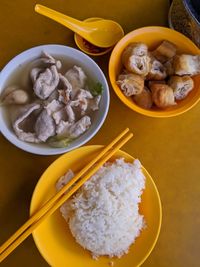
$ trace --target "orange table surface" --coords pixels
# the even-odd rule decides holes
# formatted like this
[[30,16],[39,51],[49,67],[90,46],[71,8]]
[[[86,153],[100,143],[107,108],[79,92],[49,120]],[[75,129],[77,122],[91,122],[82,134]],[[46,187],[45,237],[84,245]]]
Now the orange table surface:
[[[199,267],[200,234],[200,104],[187,113],[174,118],[160,119],[149,118],[138,114],[128,109],[117,97],[110,86],[111,100],[109,113],[103,126],[98,133],[88,144],[106,144],[122,130],[128,126],[134,133],[134,138],[122,149],[140,160],[153,177],[160,193],[163,210],[163,219],[161,231],[157,244],[152,253],[143,265],[145,267]],[[29,213],[29,207],[32,193],[37,182],[43,172],[58,156],[38,156],[27,153],[17,148],[0,135],[0,243],[2,243],[27,220]],[[60,25],[34,12],[35,0],[18,0],[12,1],[0,0],[0,69],[14,56],[24,50],[37,45],[54,43],[67,45],[75,47],[72,32]],[[114,1],[96,0],[90,1],[82,0],[38,0],[37,3],[43,4],[74,17],[81,19],[92,17],[100,17],[113,19],[119,22],[127,33],[136,28],[149,25],[167,25],[167,15],[170,1],[164,0],[136,0]],[[7,267],[23,267],[27,266],[44,267],[48,265],[40,255],[30,236],[26,241],[15,250],[1,265]],[[95,59],[108,78],[108,66],[109,54]]]

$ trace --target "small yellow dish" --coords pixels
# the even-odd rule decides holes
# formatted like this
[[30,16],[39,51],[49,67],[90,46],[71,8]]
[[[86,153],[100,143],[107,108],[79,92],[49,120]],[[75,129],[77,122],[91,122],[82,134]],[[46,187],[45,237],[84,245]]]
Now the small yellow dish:
[[[146,187],[143,193],[140,208],[140,213],[144,215],[147,226],[141,233],[129,250],[129,253],[120,258],[116,258],[101,257],[97,260],[92,259],[90,253],[77,244],[70,231],[65,221],[62,217],[59,210],[43,222],[33,233],[33,237],[40,252],[49,264],[50,266],[57,267],[66,267],[70,266],[79,267],[109,267],[111,262],[113,262],[115,267],[135,267],[141,265],[149,255],[154,247],[159,235],[161,225],[162,213],[161,204],[159,194],[153,180],[146,170],[143,167],[143,171],[146,178]],[[84,146],[61,156],[55,162],[50,165],[41,177],[34,191],[31,202],[30,213],[32,214],[42,206],[42,204],[55,194],[55,182],[70,168],[76,172],[82,168],[93,158],[97,155],[102,148],[102,146]],[[128,161],[132,161],[135,159],[123,151],[118,151],[113,158],[119,157],[123,157]]]
[[[112,47],[104,48],[96,46],[90,43],[82,37],[76,33],[74,35],[74,39],[76,44],[80,50],[89,55],[94,56],[100,56],[105,54],[109,52],[113,49],[113,45]],[[101,18],[96,18],[97,17],[93,18],[89,18],[83,21],[87,22],[91,22],[101,20]]]
[[133,31],[124,36],[117,44],[114,48],[111,55],[109,63],[109,75],[112,86],[115,92],[122,102],[126,105],[131,109],[141,114],[152,117],[156,117],[160,118],[176,116],[185,112],[189,110],[193,107],[199,102],[200,98],[200,75],[193,77],[194,83],[194,88],[189,94],[186,98],[181,101],[176,105],[172,107],[164,109],[154,108],[148,110],[140,107],[134,103],[131,97],[126,97],[116,83],[117,78],[120,73],[122,69],[121,55],[126,46],[133,42],[143,42],[149,47],[150,51],[160,44],[162,40],[167,40],[175,44],[178,49],[178,53],[195,54],[200,54],[200,51],[196,45],[189,39],[182,34],[174,30],[168,28],[162,27],[143,27],[145,28],[140,28]]

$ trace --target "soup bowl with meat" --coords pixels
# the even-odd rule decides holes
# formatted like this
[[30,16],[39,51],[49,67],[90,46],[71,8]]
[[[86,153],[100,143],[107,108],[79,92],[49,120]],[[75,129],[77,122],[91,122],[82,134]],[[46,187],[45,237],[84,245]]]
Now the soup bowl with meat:
[[0,128],[1,132],[8,140],[19,148],[31,153],[43,155],[50,155],[61,154],[83,145],[93,137],[98,131],[102,125],[106,117],[109,106],[109,91],[106,79],[103,73],[96,63],[86,55],[75,49],[66,46],[58,45],[42,45],[25,51],[14,58],[4,67],[0,74]]

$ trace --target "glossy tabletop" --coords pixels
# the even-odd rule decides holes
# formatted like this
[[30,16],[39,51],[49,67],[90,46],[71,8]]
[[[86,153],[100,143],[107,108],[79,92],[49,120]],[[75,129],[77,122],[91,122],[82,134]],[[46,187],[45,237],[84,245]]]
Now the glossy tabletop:
[[[152,253],[143,265],[145,267],[199,267],[200,234],[200,104],[188,112],[177,117],[161,119],[150,118],[137,114],[126,107],[117,97],[110,86],[111,100],[109,114],[102,128],[98,133],[88,144],[106,144],[127,126],[134,132],[134,138],[122,148],[134,157],[139,158],[154,179],[160,193],[163,210],[163,219],[161,231],[157,244]],[[12,1],[0,0],[0,69],[4,66],[12,57],[26,49],[42,44],[62,44],[74,47],[73,33],[62,26],[34,12],[34,4],[40,3],[79,19],[85,19],[89,17],[100,17],[113,19],[119,22],[127,33],[136,28],[149,25],[167,25],[167,16],[169,5],[169,0],[135,0],[117,1],[95,0],[91,1],[81,0],[45,0],[41,1],[29,0],[18,0]],[[4,242],[14,231],[26,221],[29,215],[29,207],[32,193],[37,182],[43,172],[58,156],[38,156],[24,152],[10,144],[1,134],[0,137],[0,243]],[[30,237],[11,254],[1,265],[7,267],[44,267],[48,265],[40,255],[31,237]],[[95,59],[108,78],[108,66],[109,54]]]

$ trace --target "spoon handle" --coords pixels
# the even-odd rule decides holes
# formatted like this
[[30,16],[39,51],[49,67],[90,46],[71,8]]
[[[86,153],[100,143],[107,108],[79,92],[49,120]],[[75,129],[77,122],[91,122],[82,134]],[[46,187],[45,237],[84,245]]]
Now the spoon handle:
[[42,5],[36,4],[35,6],[35,10],[36,12],[49,18],[65,26],[74,32],[78,33],[78,34],[91,31],[92,30],[83,23],[83,22],[68,16],[56,11],[46,7]]

